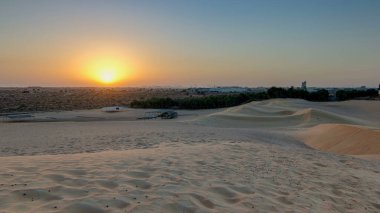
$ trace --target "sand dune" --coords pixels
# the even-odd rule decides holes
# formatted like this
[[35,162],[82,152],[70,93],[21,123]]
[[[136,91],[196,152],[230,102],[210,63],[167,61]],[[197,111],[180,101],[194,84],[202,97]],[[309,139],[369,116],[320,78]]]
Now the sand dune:
[[52,112],[35,114],[42,121],[52,117],[57,118],[46,122],[12,123],[0,123],[0,212],[106,213],[112,212],[310,212],[380,212],[380,165],[378,161],[380,152],[380,121],[379,116],[380,102],[356,101],[333,103],[313,103],[301,100],[278,99],[252,103],[221,110],[179,111],[179,118],[174,120],[134,120],[137,115],[145,114],[144,110],[133,110],[111,115],[96,110],[67,112]]
[[374,130],[358,126],[343,125],[331,124],[325,124],[323,125],[319,125],[299,133],[300,138],[304,140],[306,144],[316,149],[332,152],[340,154],[359,155],[365,155],[380,154],[380,130]]
[[301,100],[283,100],[279,99],[275,100],[260,102],[253,102],[240,106],[227,109],[221,112],[214,113],[198,119],[196,122],[203,125],[207,125],[223,127],[258,127],[267,128],[284,127],[288,128],[292,127],[296,128],[303,127],[309,127],[324,123],[335,123],[348,124],[365,125],[369,122],[360,117],[355,117],[351,116],[347,113],[340,113],[327,111],[324,107],[314,103]]

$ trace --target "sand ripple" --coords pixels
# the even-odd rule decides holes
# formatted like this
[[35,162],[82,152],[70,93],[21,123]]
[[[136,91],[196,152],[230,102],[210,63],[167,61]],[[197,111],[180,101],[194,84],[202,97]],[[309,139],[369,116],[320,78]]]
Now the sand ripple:
[[[347,211],[356,212],[377,212],[379,208],[380,183],[379,174],[380,168],[378,164],[350,157],[330,155],[299,147],[290,149],[286,147],[264,143],[231,143],[183,145],[175,147],[164,147],[150,149],[106,152],[99,153],[47,156],[2,157],[0,187],[0,208],[6,212],[210,212],[295,211],[302,212],[308,209],[320,211],[337,212]],[[26,169],[33,166],[33,170]]]

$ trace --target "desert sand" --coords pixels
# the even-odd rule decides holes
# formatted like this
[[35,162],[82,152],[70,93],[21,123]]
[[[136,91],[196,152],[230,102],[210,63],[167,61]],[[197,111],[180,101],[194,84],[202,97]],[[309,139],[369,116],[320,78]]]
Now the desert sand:
[[37,113],[32,122],[0,122],[0,212],[221,212],[380,212],[380,101],[357,101],[318,103],[301,100],[276,99],[259,102],[254,102],[226,109],[190,111],[180,110],[178,120],[137,120],[136,118],[151,110],[131,110],[110,114],[95,110]]

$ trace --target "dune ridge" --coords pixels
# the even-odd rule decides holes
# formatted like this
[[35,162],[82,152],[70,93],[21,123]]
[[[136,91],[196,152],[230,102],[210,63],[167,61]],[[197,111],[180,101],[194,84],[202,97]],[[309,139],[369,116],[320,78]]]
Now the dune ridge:
[[[352,117],[342,114],[327,111],[322,108],[317,108],[310,102],[299,100],[295,100],[291,101],[287,100],[273,100],[275,101],[252,102],[240,106],[229,108],[223,111],[214,113],[211,114],[198,119],[196,122],[203,125],[208,125],[222,127],[237,127],[248,128],[253,127],[274,128],[285,127],[287,128],[292,127],[296,128],[305,127],[311,127],[323,123],[336,123],[349,124],[362,125],[366,124],[366,121],[359,118]],[[298,105],[303,104],[302,107]]]

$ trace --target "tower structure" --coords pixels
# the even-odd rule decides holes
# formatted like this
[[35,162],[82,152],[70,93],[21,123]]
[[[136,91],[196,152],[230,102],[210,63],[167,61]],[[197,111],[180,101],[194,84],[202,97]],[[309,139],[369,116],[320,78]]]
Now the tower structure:
[[[303,90],[307,90],[307,82],[305,81],[303,81],[301,85],[301,89]],[[380,85],[379,84],[379,86],[380,86]]]

